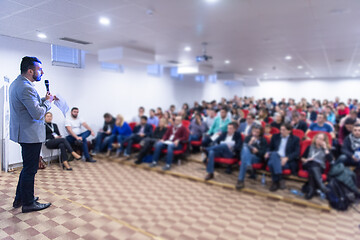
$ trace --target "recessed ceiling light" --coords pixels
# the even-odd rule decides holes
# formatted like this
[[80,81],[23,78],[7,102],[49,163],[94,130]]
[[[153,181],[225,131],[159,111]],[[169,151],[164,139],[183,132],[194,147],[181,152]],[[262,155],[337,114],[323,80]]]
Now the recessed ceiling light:
[[275,79],[279,79],[279,77],[277,76],[275,76]]
[[300,65],[296,68],[300,69],[303,69],[303,66]]
[[305,72],[306,75],[310,75],[310,73],[309,72]]
[[225,60],[225,64],[230,64],[230,60]]
[[269,74],[265,73],[262,75],[266,76]]
[[315,77],[312,75],[309,77],[313,79]]
[[42,39],[46,39],[48,37],[43,33],[38,33],[37,36],[38,37]]
[[291,60],[292,58],[292,56],[288,55],[285,57],[285,60]]
[[110,25],[110,19],[105,17],[100,17],[99,19],[99,23],[106,26],[109,25]]
[[253,71],[253,68],[248,68],[248,72],[249,70],[250,72]]
[[188,46],[184,48],[184,51],[189,52],[192,50],[191,47]]
[[357,74],[359,73],[359,70],[355,70],[354,73]]
[[219,0],[204,0],[209,3],[214,3],[218,1]]

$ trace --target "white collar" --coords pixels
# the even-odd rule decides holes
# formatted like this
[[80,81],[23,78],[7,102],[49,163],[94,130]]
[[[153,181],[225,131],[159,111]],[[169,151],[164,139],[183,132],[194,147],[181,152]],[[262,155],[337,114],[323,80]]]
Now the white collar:
[[27,78],[24,76],[23,77],[28,81],[29,81],[29,83],[33,86],[34,86],[36,85]]

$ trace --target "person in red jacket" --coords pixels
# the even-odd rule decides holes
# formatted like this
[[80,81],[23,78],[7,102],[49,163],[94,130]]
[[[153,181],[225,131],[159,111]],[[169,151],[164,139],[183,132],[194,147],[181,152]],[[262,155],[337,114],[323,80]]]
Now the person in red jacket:
[[174,150],[178,150],[183,148],[183,144],[187,144],[186,143],[189,137],[189,131],[186,127],[182,126],[182,119],[180,116],[176,116],[174,124],[170,127],[169,127],[162,139],[155,144],[155,149],[153,157],[153,162],[148,166],[153,167],[157,166],[157,163],[159,159],[161,152],[162,149],[167,148],[166,164],[163,168],[164,171],[170,170],[173,158],[173,154]]

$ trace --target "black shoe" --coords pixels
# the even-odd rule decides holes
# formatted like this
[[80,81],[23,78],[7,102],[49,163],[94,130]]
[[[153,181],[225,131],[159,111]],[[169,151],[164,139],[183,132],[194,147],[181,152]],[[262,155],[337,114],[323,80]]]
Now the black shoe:
[[[13,202],[13,206],[14,208],[18,208],[22,206],[21,200],[18,200]],[[34,202],[38,201],[39,199],[39,197],[34,197]]]
[[142,161],[140,160],[136,160],[134,163],[138,165],[142,163]]
[[314,178],[311,173],[310,175],[309,173],[308,182],[308,192],[306,192],[305,197],[305,199],[309,200],[309,199],[313,198],[313,197],[315,194],[315,187],[316,189]]
[[63,170],[64,169],[68,171],[72,171],[73,170],[70,166],[70,168],[66,168],[64,164],[63,166]]
[[269,187],[269,191],[274,192],[278,190],[279,188],[279,182],[272,182],[272,184],[270,188]]
[[282,190],[286,189],[285,180],[280,180],[279,183],[279,188]]
[[238,180],[236,185],[236,189],[239,190],[245,187],[244,182],[245,181],[242,181]]
[[36,201],[37,202],[33,202],[31,205],[27,206],[23,206],[22,209],[22,213],[32,212],[35,211],[39,211],[47,208],[52,204],[50,203],[42,204]]
[[207,181],[213,178],[214,178],[214,174],[212,173],[208,173],[205,178],[205,181]]
[[86,162],[92,162],[93,163],[97,161],[95,160],[90,157],[91,158],[86,158]]

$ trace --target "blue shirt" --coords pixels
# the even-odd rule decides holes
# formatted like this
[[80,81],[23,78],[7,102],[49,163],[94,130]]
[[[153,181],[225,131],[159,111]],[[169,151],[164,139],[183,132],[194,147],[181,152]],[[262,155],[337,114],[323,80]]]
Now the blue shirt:
[[149,117],[147,122],[148,124],[152,124],[156,126],[157,128],[159,121],[159,120],[157,116],[153,116],[155,117]]
[[333,128],[328,124],[326,123],[325,122],[323,126],[320,126],[316,123],[312,123],[309,128],[312,131],[322,131],[330,133],[333,132]]
[[278,151],[278,155],[279,153],[280,157],[285,157],[286,155],[286,148],[287,142],[289,138],[289,136],[285,137],[281,137],[281,141]]

